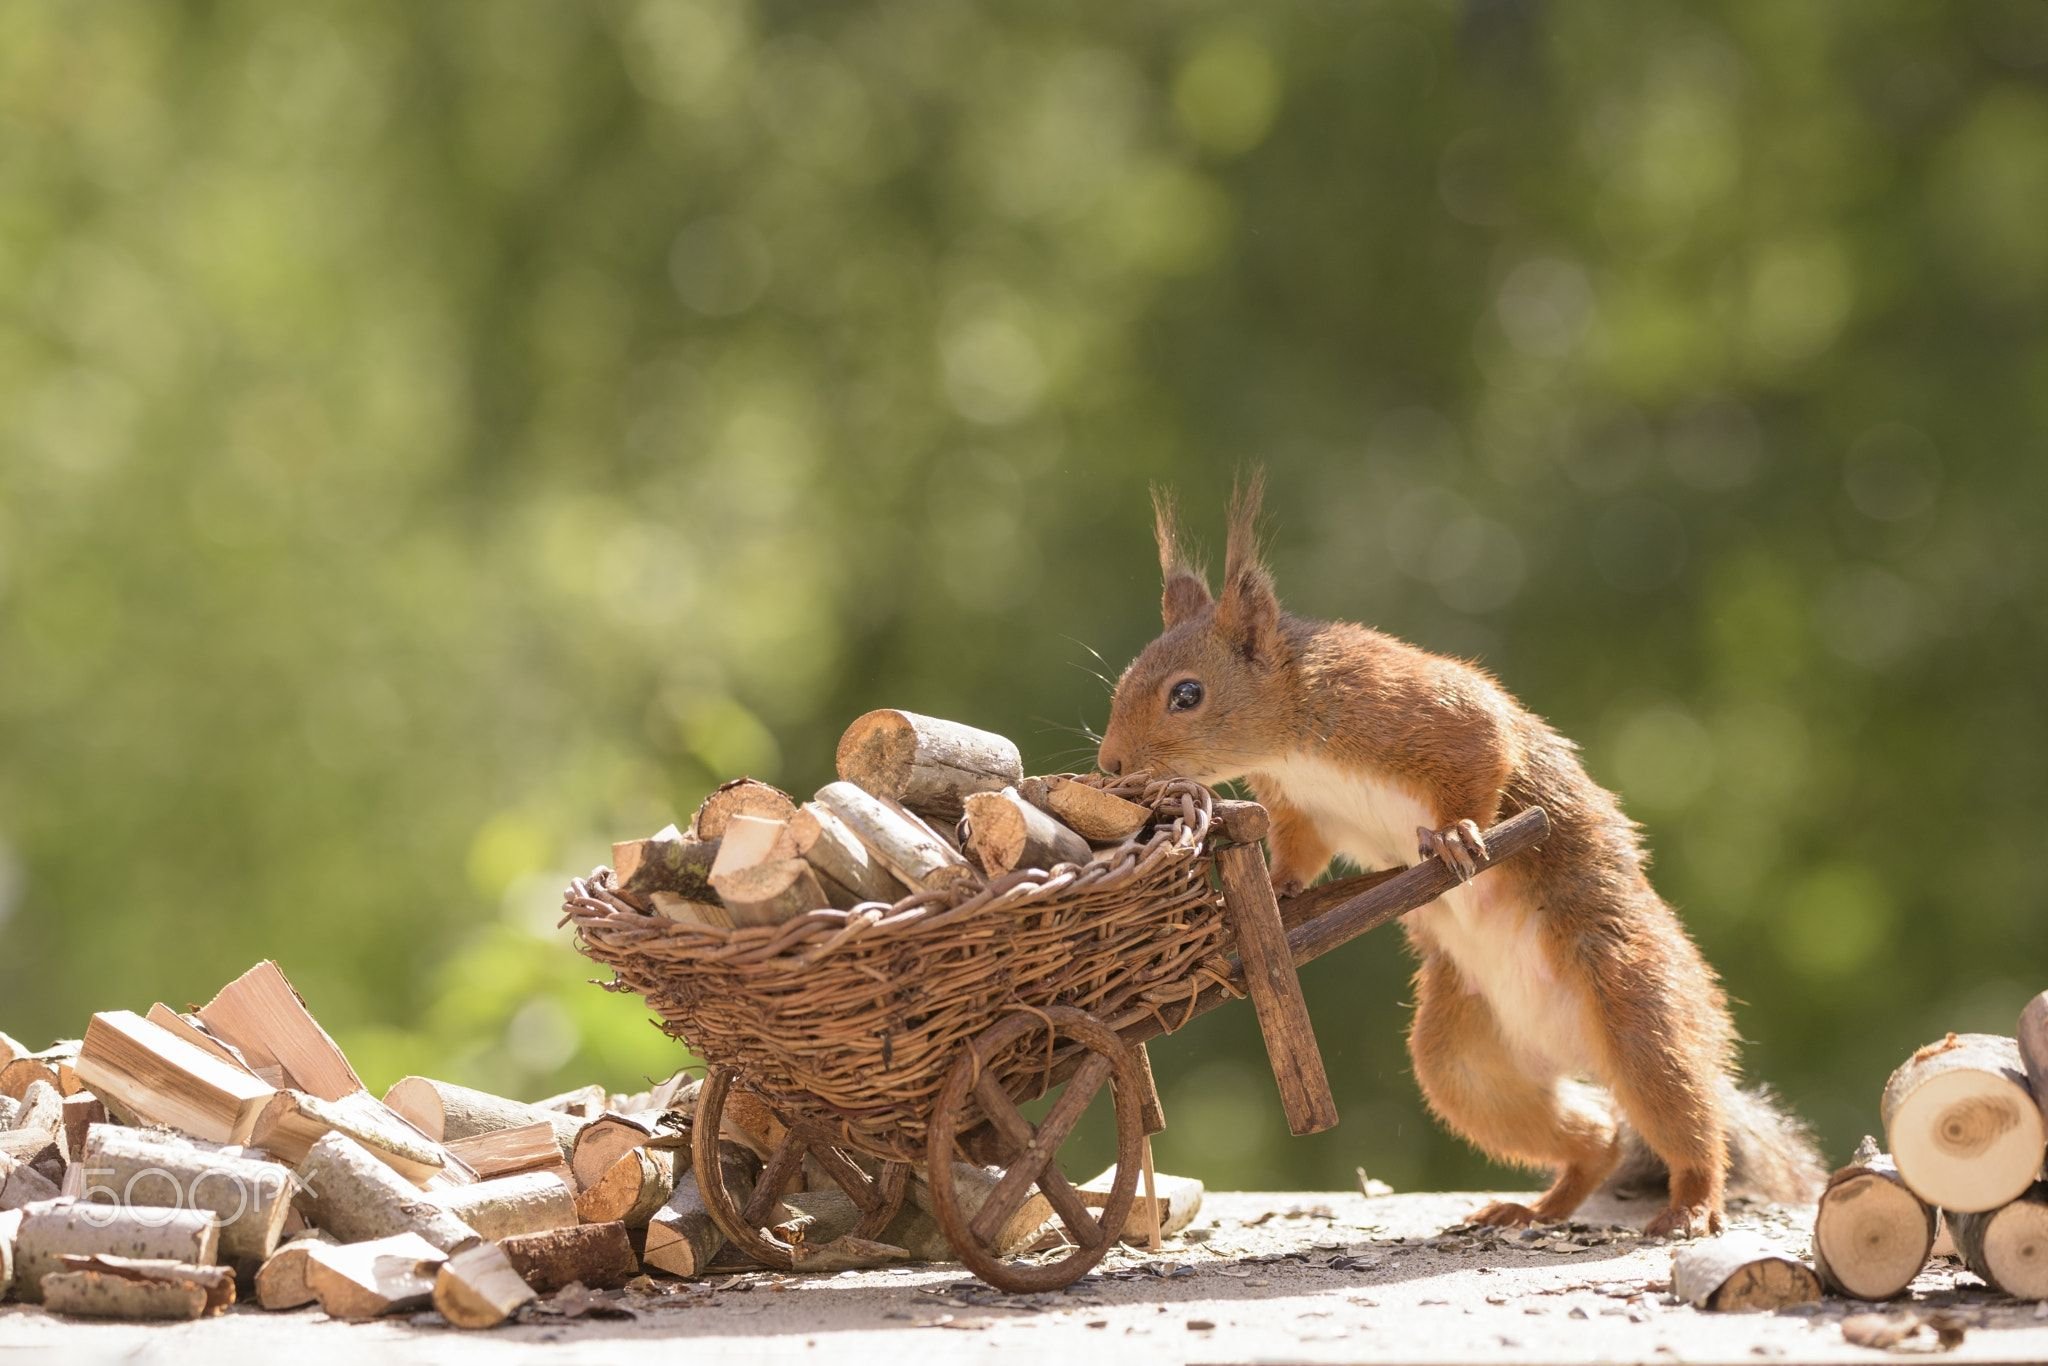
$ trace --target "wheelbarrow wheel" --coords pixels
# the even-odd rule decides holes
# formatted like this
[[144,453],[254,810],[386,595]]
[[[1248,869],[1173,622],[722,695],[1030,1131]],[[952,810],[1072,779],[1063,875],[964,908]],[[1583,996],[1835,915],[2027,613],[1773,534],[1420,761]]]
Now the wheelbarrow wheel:
[[[1102,1022],[1078,1008],[1058,1007],[1011,1013],[971,1041],[952,1066],[931,1117],[927,1171],[936,1216],[957,1255],[979,1278],[1013,1294],[1048,1291],[1069,1285],[1099,1262],[1119,1238],[1132,1207],[1141,1166],[1143,1075],[1135,1050]],[[1107,1081],[1117,1134],[1115,1179],[1099,1210],[1091,1210],[1058,1165],[1058,1150]],[[988,1070],[988,1064],[1022,1040],[1033,1054],[1078,1046],[1086,1054],[1042,1121],[1033,1126]],[[1003,1230],[1037,1186],[1046,1197],[1072,1248],[1051,1261],[1005,1261],[999,1242]],[[959,1137],[985,1119],[1005,1173],[977,1208],[966,1208],[952,1170]]]
[[785,1120],[786,1132],[766,1158],[753,1190],[742,1203],[724,1184],[718,1151],[722,1117],[736,1076],[732,1067],[713,1067],[700,1091],[692,1124],[692,1165],[707,1212],[733,1245],[764,1265],[781,1270],[801,1270],[804,1250],[772,1232],[782,1197],[802,1175],[806,1156],[863,1211],[850,1236],[875,1240],[899,1212],[908,1186],[909,1164],[883,1161],[871,1176],[846,1149],[811,1136]]

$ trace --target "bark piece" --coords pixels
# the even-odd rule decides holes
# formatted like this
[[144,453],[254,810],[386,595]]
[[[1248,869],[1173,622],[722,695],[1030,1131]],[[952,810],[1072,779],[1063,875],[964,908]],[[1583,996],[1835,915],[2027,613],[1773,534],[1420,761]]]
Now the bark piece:
[[460,1183],[473,1177],[460,1163],[451,1163],[446,1149],[367,1092],[355,1092],[339,1101],[329,1101],[308,1093],[288,1089],[276,1092],[251,1131],[250,1142],[291,1165],[302,1162],[318,1140],[331,1132],[344,1133],[364,1146],[372,1155],[417,1186],[448,1172]]
[[731,819],[738,815],[762,816],[772,820],[785,819],[795,811],[795,803],[787,794],[766,783],[743,777],[724,784],[708,796],[693,818],[692,831],[699,840],[713,840],[722,838]]
[[451,1251],[478,1240],[476,1232],[380,1161],[370,1151],[344,1133],[332,1132],[316,1141],[298,1169],[304,1192],[300,1200],[313,1222],[346,1242],[379,1239],[403,1233],[415,1233],[442,1251]]
[[2048,1126],[2048,991],[2044,991],[2031,1000],[2023,1010],[2016,1031],[2016,1041],[2035,1101],[2043,1116],[2044,1126]]
[[1672,1291],[1678,1299],[1695,1307],[1718,1311],[1774,1309],[1816,1301],[1822,1296],[1819,1278],[1799,1260],[1750,1235],[1734,1234],[1694,1241],[1674,1249]]
[[528,1172],[475,1183],[436,1193],[435,1199],[441,1206],[486,1239],[498,1239],[577,1224],[577,1202],[565,1178],[550,1172]]
[[1937,1213],[1910,1190],[1887,1154],[1859,1152],[1858,1161],[1833,1173],[1819,1199],[1814,1226],[1813,1257],[1815,1271],[1829,1289],[1855,1298],[1874,1301],[1892,1298],[1904,1292],[1931,1256],[1936,1233]]
[[502,1324],[527,1303],[537,1298],[536,1293],[521,1277],[501,1247],[486,1242],[452,1256],[438,1268],[432,1295],[433,1305],[448,1322],[461,1329],[474,1330],[487,1329]]
[[624,1224],[610,1222],[580,1225],[502,1239],[500,1245],[517,1271],[536,1291],[547,1294],[577,1281],[592,1289],[618,1288],[640,1271],[630,1238]]
[[384,1103],[431,1139],[440,1143],[537,1123],[549,1124],[563,1157],[567,1159],[582,1121],[573,1116],[452,1083],[411,1075],[395,1083],[385,1094]]
[[444,1145],[448,1153],[462,1161],[481,1181],[528,1172],[546,1171],[557,1175],[566,1182],[571,1180],[569,1165],[563,1160],[554,1124],[544,1121],[453,1140]]
[[2012,1038],[1977,1034],[1952,1035],[1920,1049],[1894,1072],[1885,1087],[1880,1108],[1887,1144],[1900,1175],[1921,1199],[1950,1211],[1973,1212],[1998,1208],[2024,1193],[2040,1173],[2048,1128],[2027,1084],[2019,1047]]
[[691,1116],[686,1108],[667,1108],[628,1113],[607,1112],[585,1126],[576,1137],[569,1163],[577,1190],[591,1189],[628,1151],[651,1144],[687,1150]]
[[678,1163],[678,1150],[641,1147],[624,1152],[596,1181],[575,1195],[575,1213],[586,1223],[620,1222],[629,1228],[643,1227],[673,1194]]
[[[725,1236],[710,1215],[693,1171],[679,1174],[669,1201],[648,1221],[642,1259],[647,1267],[684,1277],[701,1275],[726,1244]],[[722,1182],[731,1199],[742,1208],[751,1199],[759,1161],[741,1144],[721,1140],[718,1151]]]
[[22,1210],[15,1242],[15,1297],[29,1303],[40,1301],[42,1277],[62,1268],[62,1258],[68,1254],[100,1254],[205,1265],[217,1261],[219,1221],[210,1211],[172,1208],[115,1208],[59,1199]]
[[1968,1267],[1995,1289],[2020,1299],[2048,1300],[2048,1183],[2040,1183],[2018,1198],[1997,1209],[1979,1212],[1948,1212],[1956,1248]]
[[1055,776],[1028,778],[1018,785],[1019,795],[1094,844],[1116,843],[1133,837],[1155,818],[1151,809],[1071,778]]
[[258,1076],[271,1066],[283,1069],[283,1084],[328,1101],[337,1101],[364,1090],[362,1082],[332,1037],[319,1024],[275,962],[265,959],[231,982],[195,1013],[211,1034],[239,1051]]
[[335,1240],[323,1231],[313,1230],[280,1247],[267,1259],[254,1278],[255,1301],[265,1310],[280,1311],[298,1308],[314,1302],[316,1297],[306,1280],[312,1247]]
[[92,1317],[187,1320],[222,1313],[236,1301],[234,1273],[223,1267],[105,1255],[65,1255],[62,1271],[46,1274],[42,1283],[44,1306],[52,1312]]
[[[1159,1235],[1163,1238],[1178,1234],[1191,1224],[1201,1209],[1205,1193],[1201,1180],[1154,1172],[1151,1198],[1157,1207]],[[1149,1240],[1151,1223],[1146,1194],[1140,1190],[1125,1226],[1123,1241],[1134,1245]],[[1103,1208],[1116,1176],[1116,1169],[1113,1165],[1077,1189],[1083,1204],[1092,1209]]]
[[1021,758],[1016,745],[1004,736],[954,722],[893,709],[881,709],[860,716],[844,732],[836,749],[837,776],[915,811],[949,823],[960,819],[964,799],[972,793],[999,790],[1023,781]]
[[834,888],[844,889],[848,896],[844,910],[865,902],[891,904],[907,895],[909,890],[842,820],[816,801],[804,803],[786,824],[781,848],[810,864],[824,882],[829,895]]
[[316,1243],[309,1248],[305,1268],[306,1285],[329,1317],[355,1321],[371,1319],[396,1311],[425,1307],[431,1300],[437,1268],[446,1260],[447,1253],[414,1233],[402,1233],[370,1240],[341,1244]]
[[1019,868],[1049,870],[1059,864],[1086,864],[1093,854],[1086,840],[1040,809],[1024,801],[1013,787],[997,792],[974,793],[966,798],[962,826],[965,849],[991,879]]
[[793,917],[829,907],[829,900],[811,865],[800,859],[793,858],[765,862],[714,876],[714,884],[733,925],[740,927],[778,924]]
[[81,1080],[114,1112],[134,1122],[162,1124],[196,1138],[219,1143],[246,1142],[262,1110],[274,1094],[274,1088],[128,1010],[93,1014],[76,1067]]
[[82,1165],[88,1178],[85,1198],[100,1203],[213,1211],[221,1220],[217,1254],[221,1259],[252,1270],[275,1251],[290,1202],[291,1173],[276,1163],[214,1152],[138,1130],[103,1124],[92,1127],[86,1138]]
[[719,839],[699,839],[668,825],[651,838],[613,844],[613,889],[622,897],[639,906],[653,893],[661,892],[696,900],[713,900],[709,880],[710,869],[720,850]]
[[968,893],[979,885],[980,877],[964,858],[909,813],[847,781],[828,784],[816,793],[816,803],[844,823],[896,879],[914,891],[956,895]]

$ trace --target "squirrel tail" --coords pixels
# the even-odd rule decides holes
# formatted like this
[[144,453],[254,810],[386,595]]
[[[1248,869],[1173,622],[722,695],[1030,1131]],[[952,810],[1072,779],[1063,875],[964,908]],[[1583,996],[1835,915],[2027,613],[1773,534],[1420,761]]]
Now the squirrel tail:
[[[1764,1085],[1743,1089],[1731,1079],[1723,1082],[1721,1098],[1729,1152],[1729,1194],[1744,1194],[1784,1203],[1805,1203],[1817,1198],[1828,1173],[1809,1128]],[[1664,1191],[1669,1176],[1665,1165],[1632,1128],[1622,1125],[1623,1157],[1608,1185],[1620,1195]]]

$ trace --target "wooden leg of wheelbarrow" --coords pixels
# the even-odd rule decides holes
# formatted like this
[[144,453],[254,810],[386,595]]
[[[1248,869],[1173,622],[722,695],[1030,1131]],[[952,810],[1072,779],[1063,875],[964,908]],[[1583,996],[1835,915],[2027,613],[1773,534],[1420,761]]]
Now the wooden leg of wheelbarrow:
[[1252,998],[1290,1129],[1297,1136],[1329,1129],[1339,1121],[1262,853],[1257,845],[1237,845],[1219,851],[1215,858],[1224,893],[1224,909],[1235,936],[1246,984]]
[[1163,1131],[1166,1123],[1147,1047],[1141,1043],[1135,1048],[1141,1075],[1142,1089],[1139,1098],[1141,1121],[1145,1133],[1148,1137]]

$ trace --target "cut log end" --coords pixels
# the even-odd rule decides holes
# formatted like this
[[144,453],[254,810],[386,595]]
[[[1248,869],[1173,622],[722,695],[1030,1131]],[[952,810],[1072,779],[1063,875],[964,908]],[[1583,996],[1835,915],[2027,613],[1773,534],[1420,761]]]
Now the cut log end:
[[761,816],[773,820],[786,820],[796,809],[794,801],[785,793],[767,783],[743,777],[724,784],[707,797],[692,821],[692,831],[699,840],[713,840],[722,838],[732,818],[739,815]]
[[2039,1173],[2048,1130],[2025,1080],[2019,1050],[2013,1039],[1983,1035],[1957,1035],[1919,1051],[1893,1074],[1885,1089],[1881,1109],[1889,1149],[1905,1182],[1926,1202],[1957,1212],[1975,1212],[2000,1207],[2026,1190]]
[[1804,1264],[1755,1239],[1738,1235],[1701,1240],[1678,1248],[1673,1255],[1673,1292],[1681,1301],[1716,1312],[1776,1309],[1819,1300],[1823,1291],[1818,1276]]
[[1936,1213],[1907,1188],[1886,1159],[1874,1156],[1864,1165],[1847,1168],[1834,1176],[1819,1201],[1814,1231],[1814,1268],[1830,1288],[1855,1298],[1875,1301],[1891,1298],[1905,1291],[1933,1253]]
[[909,809],[949,823],[960,818],[965,797],[977,792],[1002,790],[1023,780],[1021,757],[1015,744],[1004,736],[954,722],[893,709],[881,709],[858,717],[843,734],[835,753],[838,776],[882,798],[897,801]]

